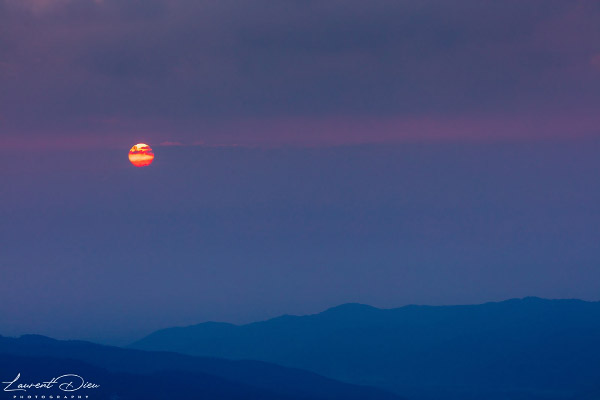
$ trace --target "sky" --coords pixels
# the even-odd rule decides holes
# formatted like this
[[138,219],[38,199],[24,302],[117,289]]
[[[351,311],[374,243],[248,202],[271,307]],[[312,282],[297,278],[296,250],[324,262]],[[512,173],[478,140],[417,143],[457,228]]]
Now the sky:
[[[31,333],[125,344],[159,328],[214,320],[242,323],[280,315],[313,313],[348,301],[384,307],[419,304],[475,303],[527,296],[600,300],[600,251],[597,242],[600,232],[600,3],[593,1],[357,1],[47,0],[0,0],[0,335]],[[127,150],[140,141],[151,145],[156,157],[151,167],[135,168],[127,160]]]
[[156,144],[164,142],[253,145],[318,145],[461,138],[490,140],[501,138],[594,136],[598,134],[600,90],[600,4],[596,1],[530,0],[390,1],[334,0],[320,1],[160,0],[0,0],[1,143],[5,147],[53,147],[130,146],[134,137]]

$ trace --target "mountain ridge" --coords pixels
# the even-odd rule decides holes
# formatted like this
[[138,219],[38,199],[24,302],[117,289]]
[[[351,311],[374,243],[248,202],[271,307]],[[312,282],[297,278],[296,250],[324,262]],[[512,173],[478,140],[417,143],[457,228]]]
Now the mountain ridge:
[[262,320],[241,324],[216,321],[206,321],[195,324],[169,327],[158,329],[124,347],[135,348],[143,340],[153,335],[163,333],[167,331],[179,331],[187,329],[203,328],[222,329],[232,329],[238,327],[250,326],[278,321],[282,319],[291,319],[317,317],[323,315],[340,315],[340,310],[345,312],[349,309],[376,312],[391,312],[408,309],[449,308],[464,308],[481,306],[486,305],[497,305],[515,303],[520,302],[525,303],[563,302],[596,303],[600,303],[600,301],[588,301],[574,298],[556,299],[550,299],[533,296],[527,296],[520,298],[513,298],[500,301],[493,301],[476,304],[440,305],[408,304],[403,306],[388,308],[381,308],[362,303],[350,302],[331,307],[317,313],[300,315],[286,314]]
[[[233,361],[210,357],[197,357],[169,352],[156,352],[107,346],[79,340],[61,341],[40,335],[30,334],[15,338],[0,336],[0,358],[15,357],[17,361],[26,358],[59,360],[64,363],[79,362],[94,368],[105,369],[115,376],[143,375],[147,377],[162,374],[176,375],[185,374],[194,379],[201,377],[204,386],[197,388],[189,385],[188,390],[197,390],[185,394],[199,396],[204,392],[220,394],[215,398],[230,398],[223,394],[228,392],[228,387],[239,386],[239,391],[231,395],[236,398],[245,398],[244,393],[258,393],[248,398],[315,400],[369,399],[376,400],[399,400],[398,396],[379,389],[343,383],[314,373],[296,368],[285,367],[262,361]],[[35,365],[34,373],[39,374],[43,369],[43,365]],[[224,382],[225,387],[215,387],[215,382]]]
[[[255,359],[308,370],[346,382],[376,386],[405,395],[414,394],[429,385],[450,391],[476,384],[479,393],[499,393],[505,386],[514,387],[518,393],[530,395],[547,390],[563,393],[576,393],[588,388],[596,378],[600,381],[600,366],[587,362],[585,371],[576,364],[596,354],[600,359],[600,346],[594,338],[600,336],[600,302],[591,302],[575,299],[544,299],[535,296],[473,305],[439,306],[410,305],[386,310],[354,303],[337,306],[316,314],[280,317],[243,325],[221,325],[216,329],[209,325],[199,324],[186,328],[159,330],[132,344],[133,348],[174,351],[183,353],[232,359]],[[456,399],[467,398],[457,392]],[[436,392],[432,398],[439,397],[441,392]]]

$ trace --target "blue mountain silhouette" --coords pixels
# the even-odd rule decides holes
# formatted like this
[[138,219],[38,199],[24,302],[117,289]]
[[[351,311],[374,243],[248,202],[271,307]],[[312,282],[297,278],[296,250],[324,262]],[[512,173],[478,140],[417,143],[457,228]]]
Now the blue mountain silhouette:
[[479,305],[457,306],[409,306],[393,309],[381,309],[359,304],[347,304],[310,316],[284,316],[265,321],[240,326],[221,323],[206,323],[183,328],[172,328],[158,331],[133,344],[133,349],[166,350],[196,355],[220,357],[231,359],[255,359],[305,369],[345,382],[376,386],[416,399],[570,399],[596,392],[600,378],[600,303],[575,300],[551,300],[529,297]]
[[[82,341],[60,341],[37,335],[26,335],[19,338],[0,337],[0,381],[9,382],[21,373],[23,381],[39,382],[69,373],[74,373],[102,386],[91,393],[90,399],[103,400],[123,399],[160,400],[170,399],[241,400],[360,400],[364,399],[381,400],[399,400],[399,396],[377,389],[344,383],[320,376],[314,373],[257,361],[234,361],[211,358],[188,356],[174,353],[142,351],[100,345]],[[25,394],[49,394],[31,390]]]

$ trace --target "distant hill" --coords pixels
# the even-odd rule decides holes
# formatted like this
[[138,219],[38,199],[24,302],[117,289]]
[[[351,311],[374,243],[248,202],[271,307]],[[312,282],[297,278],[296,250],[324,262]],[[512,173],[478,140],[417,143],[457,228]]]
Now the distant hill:
[[0,375],[3,381],[11,382],[20,373],[19,379],[12,388],[18,383],[44,382],[56,377],[74,373],[100,386],[94,389],[83,389],[70,393],[62,392],[56,385],[51,389],[30,389],[25,393],[15,393],[21,395],[47,395],[59,396],[66,395],[89,395],[90,399],[105,400],[163,400],[171,398],[192,398],[242,400],[250,399],[257,400],[269,399],[276,400],[296,400],[306,398],[280,394],[205,374],[169,371],[144,374],[137,374],[113,372],[75,360],[43,357],[22,357],[11,355],[0,354]]
[[458,306],[408,306],[395,309],[381,309],[359,304],[347,304],[310,316],[283,316],[266,321],[239,326],[221,323],[206,323],[183,328],[174,328],[158,331],[130,346],[139,349],[166,350],[190,354],[238,359],[255,359],[308,370],[348,382],[377,386],[417,399],[571,399],[586,393],[597,393],[597,384],[600,380],[600,303],[575,300],[548,300],[537,298],[524,298],[480,305]]
[[102,386],[97,391],[93,391],[89,399],[102,400],[159,400],[172,399],[241,400],[344,400],[348,399],[399,400],[397,396],[381,390],[338,382],[329,378],[325,378],[314,373],[257,361],[233,361],[163,352],[152,352],[104,346],[82,341],[60,341],[37,335],[26,335],[19,338],[0,337],[0,381],[11,381],[20,372],[24,382],[38,382],[67,373],[74,373]]

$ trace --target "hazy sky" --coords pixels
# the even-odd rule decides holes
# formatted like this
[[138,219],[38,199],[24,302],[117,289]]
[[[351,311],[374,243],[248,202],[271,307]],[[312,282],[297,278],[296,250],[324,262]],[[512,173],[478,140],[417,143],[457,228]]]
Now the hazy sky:
[[600,122],[600,5],[599,1],[528,0],[391,1],[337,0],[255,0],[0,0],[1,145],[14,147],[127,146],[133,141],[227,144],[341,144],[429,138],[497,138],[597,136]]
[[[0,335],[32,333],[124,343],[159,328],[215,320],[245,322],[286,313],[309,313],[352,300],[387,308],[412,303],[443,304],[472,303],[530,295],[600,300],[600,179],[600,3],[596,1],[354,1],[0,0]],[[127,162],[127,149],[141,140],[152,145],[157,158],[151,167],[136,169]]]

